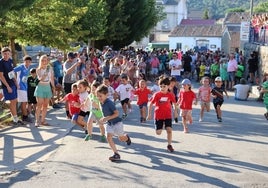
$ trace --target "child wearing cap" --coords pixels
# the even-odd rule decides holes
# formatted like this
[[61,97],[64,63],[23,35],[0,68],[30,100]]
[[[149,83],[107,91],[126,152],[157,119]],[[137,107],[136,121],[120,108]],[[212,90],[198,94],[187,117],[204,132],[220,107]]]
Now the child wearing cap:
[[187,123],[192,124],[192,106],[193,102],[196,106],[197,102],[197,99],[195,94],[191,89],[191,81],[188,79],[184,79],[181,84],[183,89],[179,92],[179,93],[178,101],[177,102],[180,108],[180,115],[182,118],[182,122],[184,130],[184,133],[189,133]]
[[223,94],[224,92],[227,97],[228,98],[229,98],[228,93],[226,91],[224,86],[223,85],[221,77],[216,77],[215,80],[215,85],[211,92],[213,99],[213,104],[216,112],[217,118],[219,122],[222,122],[222,114],[221,107],[224,101],[224,96]]

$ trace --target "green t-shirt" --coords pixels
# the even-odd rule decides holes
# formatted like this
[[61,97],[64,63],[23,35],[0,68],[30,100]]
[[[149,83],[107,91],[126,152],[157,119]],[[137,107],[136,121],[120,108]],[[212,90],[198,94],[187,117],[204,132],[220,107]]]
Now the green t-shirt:
[[[90,93],[88,96],[89,100],[91,104],[90,107],[90,109],[89,109],[91,113],[93,113],[96,117],[97,118],[101,118],[103,117],[103,113],[101,109],[100,103],[98,99],[94,94]],[[94,108],[94,105],[91,103],[94,103],[98,104],[99,108]]]

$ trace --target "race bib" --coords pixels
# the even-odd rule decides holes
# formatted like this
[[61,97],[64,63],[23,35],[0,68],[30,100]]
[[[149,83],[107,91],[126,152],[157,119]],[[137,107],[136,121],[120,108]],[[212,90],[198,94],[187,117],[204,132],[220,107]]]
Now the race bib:
[[14,71],[10,71],[8,74],[9,79],[11,79],[15,78],[15,72]]

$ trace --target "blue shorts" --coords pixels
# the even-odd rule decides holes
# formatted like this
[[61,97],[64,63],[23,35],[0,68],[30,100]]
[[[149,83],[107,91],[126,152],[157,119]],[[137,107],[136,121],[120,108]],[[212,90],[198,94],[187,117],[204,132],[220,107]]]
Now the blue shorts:
[[8,91],[6,87],[3,87],[3,92],[5,100],[12,100],[17,99],[17,95],[18,97],[17,92],[17,87],[15,86],[11,86],[12,92],[13,93],[8,93]]
[[231,82],[235,81],[235,72],[228,72],[228,81],[232,81]]
[[38,85],[35,90],[34,95],[35,97],[44,98],[49,98],[49,100],[52,96],[52,93],[50,84],[38,84]]

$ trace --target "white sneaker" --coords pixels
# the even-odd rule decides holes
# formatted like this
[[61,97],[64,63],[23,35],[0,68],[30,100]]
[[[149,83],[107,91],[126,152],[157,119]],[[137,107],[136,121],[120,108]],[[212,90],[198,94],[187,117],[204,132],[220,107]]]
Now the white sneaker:
[[203,121],[201,117],[199,120],[199,122],[202,122]]
[[132,109],[130,107],[128,110],[128,113],[131,113],[132,111]]

